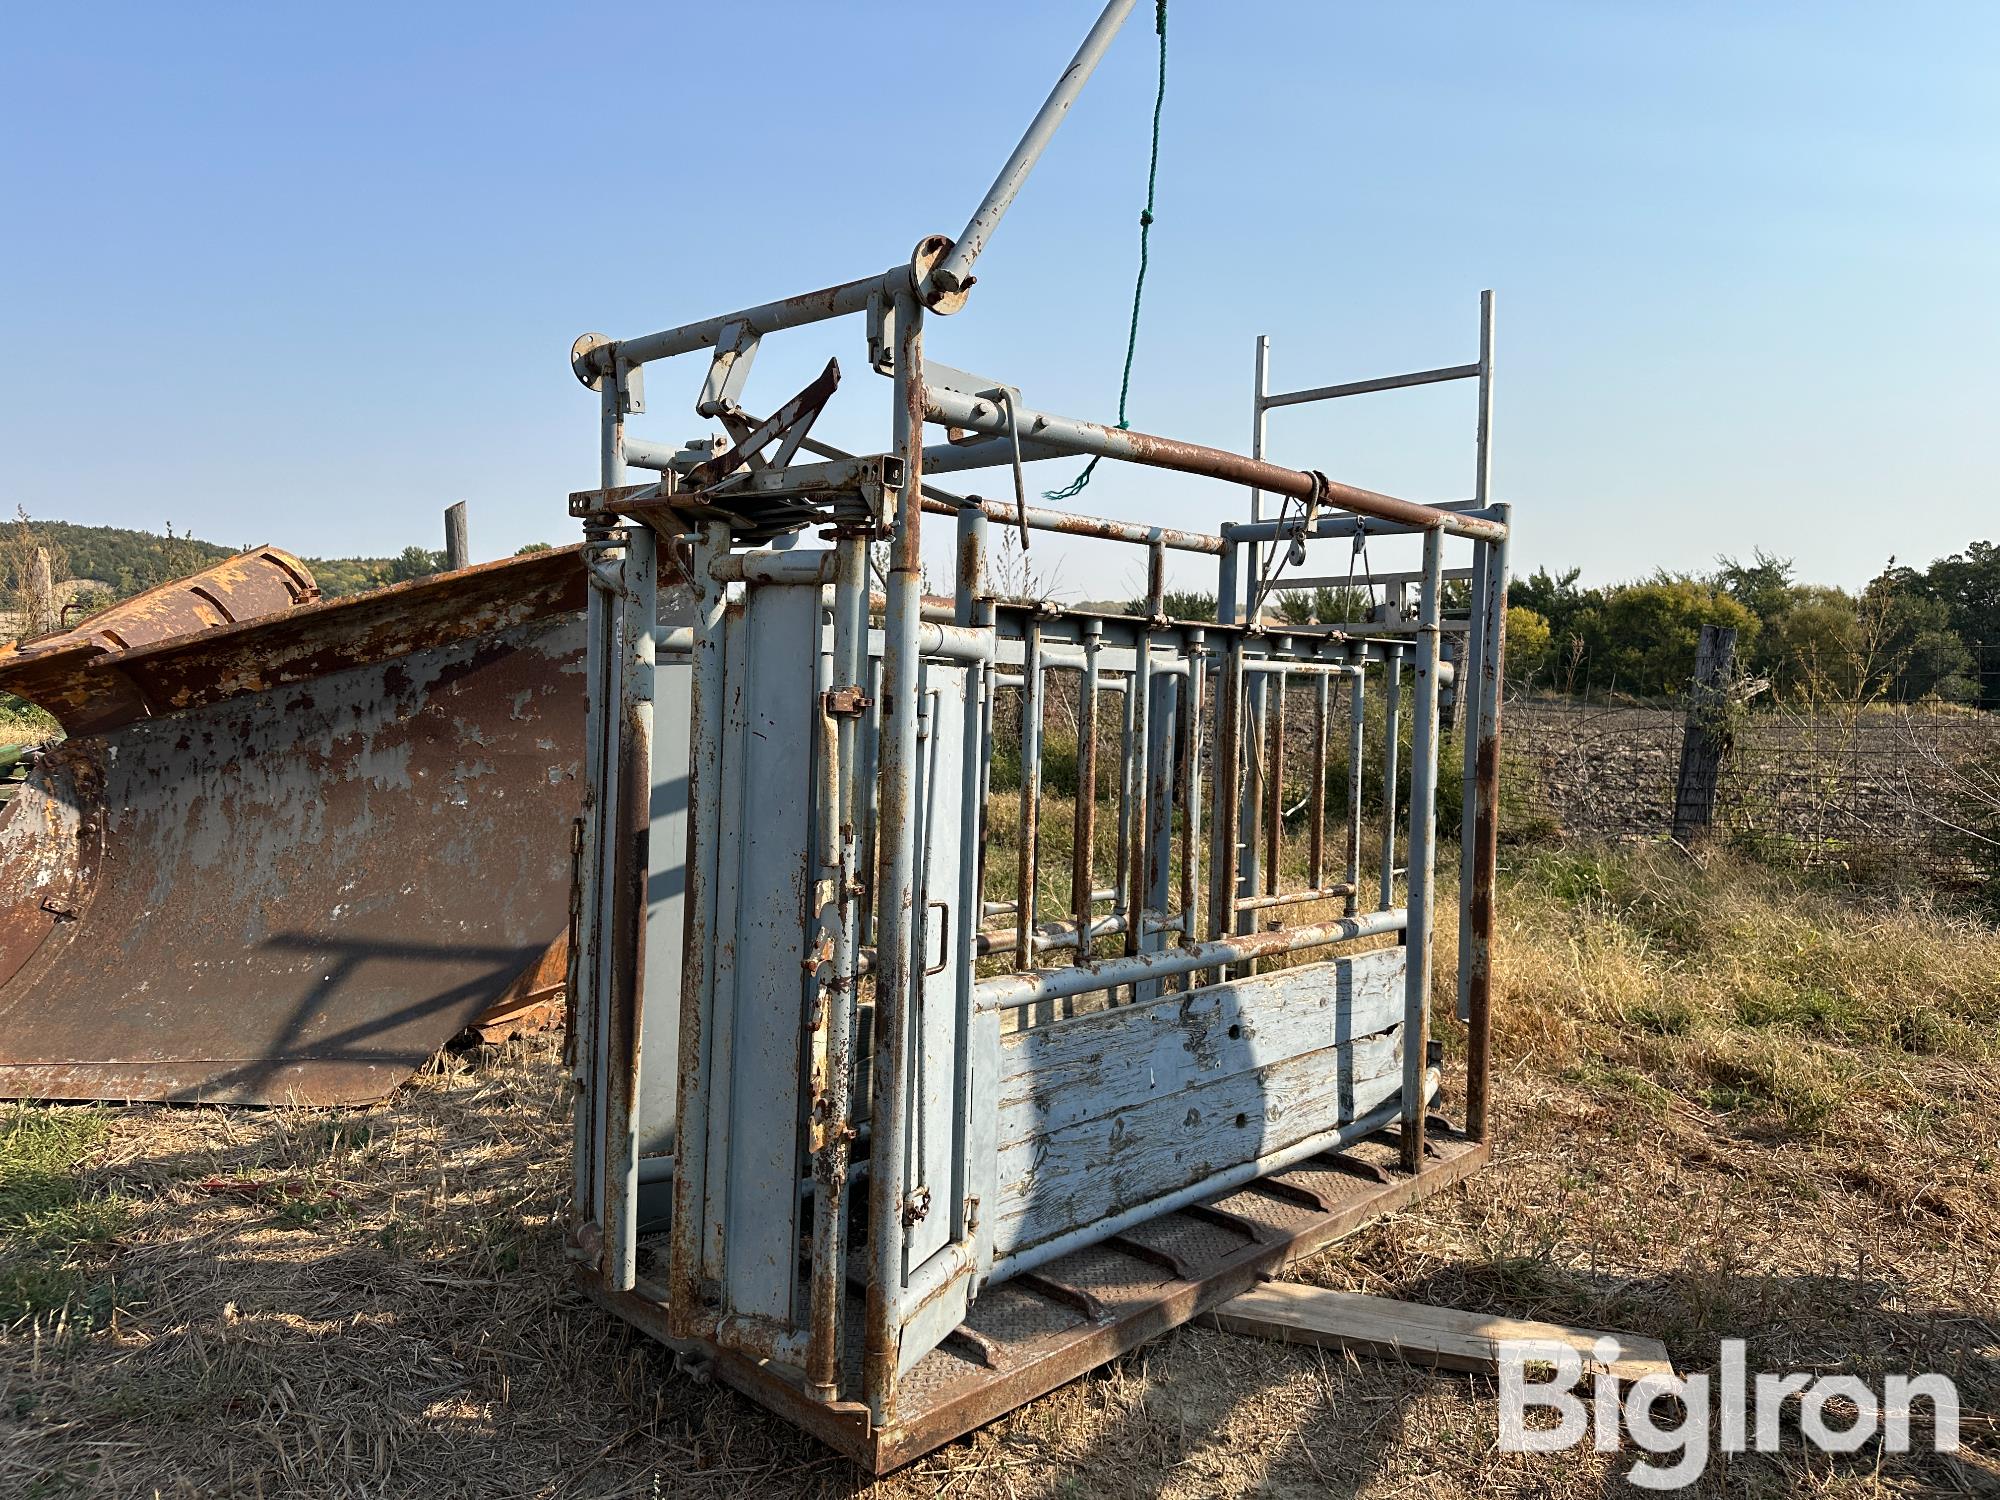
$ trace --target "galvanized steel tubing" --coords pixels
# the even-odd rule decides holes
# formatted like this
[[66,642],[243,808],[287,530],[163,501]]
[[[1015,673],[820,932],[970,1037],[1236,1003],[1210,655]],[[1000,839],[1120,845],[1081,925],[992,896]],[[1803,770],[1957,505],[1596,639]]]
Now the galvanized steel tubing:
[[617,738],[611,878],[610,986],[601,1013],[606,1023],[606,1052],[611,1061],[606,1090],[605,1215],[606,1285],[614,1291],[631,1291],[636,1281],[638,1204],[638,1137],[636,1113],[640,1092],[643,1000],[648,899],[650,816],[653,781],[653,722],[657,617],[657,536],[644,522],[627,526],[618,607],[621,624],[618,677],[621,732]]
[[818,948],[830,951],[821,983],[819,1005],[826,1031],[821,1089],[812,1106],[813,1128],[820,1137],[812,1168],[816,1189],[809,1295],[807,1380],[816,1398],[834,1400],[839,1392],[841,1316],[845,1300],[847,1190],[850,1178],[853,1054],[859,990],[859,940],[858,820],[863,796],[859,749],[865,711],[859,706],[867,663],[867,613],[866,538],[845,535],[836,542],[835,608],[831,698],[820,718],[833,729],[824,751],[834,763],[827,778],[834,796],[831,905],[820,917],[832,930]]
[[1345,882],[1348,887],[1347,912],[1351,916],[1358,910],[1362,843],[1363,797],[1366,743],[1365,732],[1366,677],[1364,671],[1356,671],[1349,680],[1350,732],[1348,794],[1347,849]]
[[[927,392],[926,416],[930,420],[992,435],[1008,433],[1010,420],[1018,423],[1023,436],[1045,447],[1191,473],[1258,488],[1383,521],[1427,529],[1441,527],[1449,534],[1490,540],[1497,534],[1492,520],[1449,511],[1333,481],[1311,471],[1294,470],[1224,450],[1019,407],[1010,416],[996,402],[939,388]],[[1231,528],[1241,537],[1251,528]]]
[[1440,620],[1442,530],[1434,529],[1425,533],[1414,688],[1416,697],[1412,739],[1408,841],[1408,911],[1404,1051],[1404,1107],[1401,1144],[1403,1169],[1413,1173],[1422,1167],[1425,1120],[1418,1092],[1427,1052],[1429,995],[1432,971],[1432,940],[1435,899],[1435,801],[1438,769]]
[[1087,963],[994,976],[976,983],[976,1008],[982,1011],[1014,1009],[1084,995],[1150,979],[1160,979],[1403,930],[1407,915],[1399,909],[1296,928],[1224,939],[1136,955],[1117,956]]
[[869,1255],[863,1359],[864,1397],[879,1422],[892,1420],[897,1354],[905,1300],[903,1163],[907,1153],[910,1017],[922,966],[916,954],[916,807],[921,611],[921,429],[924,407],[921,306],[907,290],[895,297],[896,354],[894,374],[893,448],[907,464],[905,485],[897,495],[883,636],[878,797],[877,965],[871,1156],[895,1168],[869,1175]]
[[1476,677],[1480,693],[1479,714],[1471,738],[1475,743],[1472,799],[1476,804],[1469,875],[1462,898],[1462,924],[1471,937],[1464,956],[1468,1037],[1467,1072],[1467,1131],[1477,1141],[1490,1139],[1491,1013],[1492,948],[1499,812],[1499,772],[1502,684],[1508,579],[1508,547],[1505,540],[1486,548],[1484,628]]
[[1085,621],[1085,660],[1078,702],[1077,787],[1073,820],[1072,875],[1071,893],[1072,915],[1078,929],[1077,963],[1089,962],[1092,936],[1094,877],[1094,847],[1099,679],[1100,622],[1093,619]]
[[724,645],[727,587],[713,576],[712,562],[728,553],[732,539],[728,522],[705,522],[693,548],[690,582],[694,615],[690,699],[689,827],[685,930],[697,938],[686,945],[682,973],[676,1149],[668,1285],[668,1324],[675,1337],[701,1336],[702,1236],[708,1127],[708,1030],[714,1014],[715,979],[712,947],[706,936],[716,931],[716,885],[719,865],[721,764],[725,721]]
[[1110,0],[1066,67],[949,252],[931,273],[931,281],[942,292],[955,293],[969,285],[972,265],[1132,9],[1136,0]]
[[1386,679],[1383,710],[1385,731],[1382,779],[1383,801],[1379,904],[1383,908],[1394,906],[1399,797],[1400,719],[1401,715],[1403,646],[1393,643],[1384,649]]

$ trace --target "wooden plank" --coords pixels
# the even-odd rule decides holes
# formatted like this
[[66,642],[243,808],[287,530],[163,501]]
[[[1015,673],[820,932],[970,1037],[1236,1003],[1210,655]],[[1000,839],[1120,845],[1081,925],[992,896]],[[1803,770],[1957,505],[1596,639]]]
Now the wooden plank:
[[1480,1373],[1496,1373],[1501,1341],[1539,1340],[1564,1343],[1580,1351],[1587,1372],[1596,1368],[1595,1343],[1610,1338],[1619,1348],[1607,1369],[1621,1385],[1651,1374],[1675,1374],[1663,1343],[1641,1336],[1514,1319],[1276,1281],[1264,1283],[1222,1305],[1209,1316],[1216,1327],[1239,1334],[1341,1349],[1428,1366]]
[[1264,1067],[1215,1079],[1002,1147],[999,1157],[1000,1202],[994,1228],[996,1252],[1008,1252],[1184,1187],[1366,1113],[1395,1094],[1401,1084],[1400,1027],[1346,1046],[1328,1047]]
[[1406,949],[1394,947],[1109,1009],[1012,1034],[1003,1041],[999,1139],[1004,1147],[1172,1094],[1202,1082],[1268,1067],[1287,1059],[1379,1034],[1402,1022]]

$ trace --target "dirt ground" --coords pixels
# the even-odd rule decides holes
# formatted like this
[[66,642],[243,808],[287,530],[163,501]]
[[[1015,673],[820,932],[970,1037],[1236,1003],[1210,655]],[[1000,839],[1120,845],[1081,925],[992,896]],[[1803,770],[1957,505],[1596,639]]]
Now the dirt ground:
[[[1513,1456],[1497,1453],[1494,1382],[1184,1328],[877,1483],[734,1393],[675,1370],[671,1356],[590,1306],[566,1285],[558,1224],[567,1183],[565,1085],[555,1042],[546,1036],[447,1057],[380,1107],[347,1111],[13,1108],[0,1123],[0,1495],[853,1496],[1574,1496],[1626,1493],[1632,1453]],[[1863,1375],[1938,1369],[1957,1379],[1964,1408],[1957,1456],[1808,1453],[1790,1414],[1781,1452],[1716,1460],[1698,1492],[1744,1496],[2000,1493],[1999,1089],[1992,1074],[2000,1001],[2000,938],[1917,909],[1891,912],[1728,885],[1728,899],[1675,888],[1659,870],[1559,862],[1509,880],[1501,971],[1500,1160],[1465,1186],[1369,1228],[1290,1273],[1317,1284],[1658,1336],[1683,1372],[1713,1368],[1720,1337],[1747,1338],[1751,1368]],[[1650,903],[1703,899],[1708,920],[1676,939]],[[1801,959],[1805,952],[1852,979],[1827,1001]]]

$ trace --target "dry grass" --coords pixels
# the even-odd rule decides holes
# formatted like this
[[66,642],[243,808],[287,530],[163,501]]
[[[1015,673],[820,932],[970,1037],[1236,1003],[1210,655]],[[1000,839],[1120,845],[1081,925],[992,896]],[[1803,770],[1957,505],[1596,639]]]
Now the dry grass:
[[[338,1111],[20,1109],[0,1119],[0,1495],[853,1495],[1595,1495],[1626,1491],[1623,1455],[1499,1456],[1491,1383],[1184,1329],[875,1485],[739,1396],[675,1372],[665,1353],[588,1306],[565,1285],[558,1224],[566,1173],[562,1069],[547,1038],[445,1059],[381,1107]],[[1810,1455],[1798,1444],[1712,1469],[1703,1492],[1750,1496],[1989,1492],[1995,1485],[2000,1378],[1995,1156],[2000,1152],[2000,934],[1915,905],[1871,909],[1743,866],[1554,851],[1521,855],[1505,879],[1499,964],[1503,1161],[1462,1189],[1365,1231],[1295,1273],[1329,1285],[1625,1329],[1664,1338],[1682,1370],[1710,1367],[1720,1337],[1747,1337],[1752,1367],[1860,1372],[1942,1368],[1961,1383],[1967,1450],[1957,1458]]]
[[39,743],[60,737],[60,728],[53,716],[37,706],[7,695],[0,695],[0,748]]

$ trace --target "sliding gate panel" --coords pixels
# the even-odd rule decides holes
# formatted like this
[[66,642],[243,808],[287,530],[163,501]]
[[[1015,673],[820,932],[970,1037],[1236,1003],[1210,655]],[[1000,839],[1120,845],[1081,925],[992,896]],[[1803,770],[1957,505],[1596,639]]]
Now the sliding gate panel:
[[813,759],[820,596],[817,587],[753,586],[725,622],[723,736],[719,783],[720,821],[713,932],[691,936],[709,944],[716,988],[709,1027],[707,1156],[703,1198],[702,1273],[719,1285],[723,1312],[794,1324],[804,1156],[806,1021],[809,1003],[810,859],[816,795]]
[[1002,1040],[995,1254],[1010,1255],[1349,1123],[1395,1096],[1400,1085],[1406,949],[1396,946],[1079,1015],[1013,1033]]

